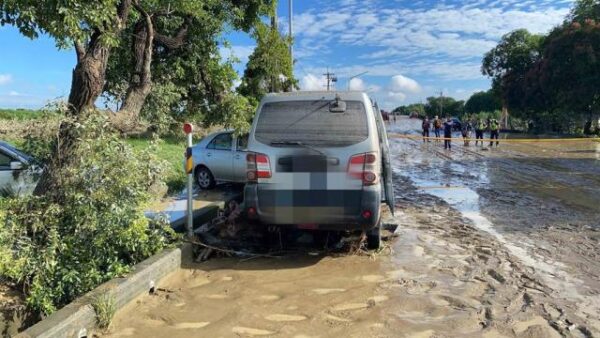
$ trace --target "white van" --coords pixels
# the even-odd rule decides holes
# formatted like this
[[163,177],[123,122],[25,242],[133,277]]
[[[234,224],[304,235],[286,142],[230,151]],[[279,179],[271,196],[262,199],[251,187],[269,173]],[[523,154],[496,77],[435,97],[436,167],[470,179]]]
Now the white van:
[[389,148],[383,120],[379,110],[365,92],[293,92],[266,95],[261,102],[254,119],[248,142],[247,167],[247,182],[244,193],[246,217],[270,225],[293,226],[301,228],[331,230],[367,230],[369,247],[375,248],[380,246],[381,203],[386,201],[393,213],[394,200],[390,163]]

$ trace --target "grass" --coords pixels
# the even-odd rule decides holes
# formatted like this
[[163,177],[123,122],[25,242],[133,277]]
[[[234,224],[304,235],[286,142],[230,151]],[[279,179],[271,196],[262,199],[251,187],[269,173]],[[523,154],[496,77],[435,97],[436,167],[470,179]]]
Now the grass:
[[39,118],[42,114],[41,110],[20,109],[22,108],[16,109],[8,109],[0,108],[0,119],[11,120],[29,120]]
[[[155,154],[162,160],[168,162],[167,176],[163,179],[168,188],[168,194],[172,194],[181,191],[185,187],[186,181],[186,176],[183,167],[183,160],[186,147],[185,140],[174,138],[166,138],[159,141],[157,150]],[[142,150],[146,149],[150,146],[151,140],[140,138],[130,138],[126,141],[136,150]]]
[[109,328],[113,318],[116,312],[116,299],[111,295],[107,291],[95,297],[92,301],[92,306],[96,314],[96,322],[98,327],[103,330],[107,330]]

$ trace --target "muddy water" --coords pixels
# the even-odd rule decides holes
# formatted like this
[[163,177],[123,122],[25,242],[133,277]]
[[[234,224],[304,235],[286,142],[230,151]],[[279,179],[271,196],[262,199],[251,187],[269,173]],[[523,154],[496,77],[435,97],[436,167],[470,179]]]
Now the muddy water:
[[[161,285],[158,294],[142,296],[117,315],[108,336],[171,337],[234,337],[239,336],[316,337],[593,337],[600,332],[598,270],[598,237],[594,225],[597,217],[586,203],[565,204],[565,190],[575,196],[588,194],[580,200],[595,200],[595,192],[577,184],[594,181],[595,170],[596,152],[571,153],[576,160],[554,161],[555,153],[573,151],[572,147],[555,149],[552,156],[534,157],[550,161],[550,167],[542,161],[527,162],[531,155],[519,147],[468,151],[456,145],[452,153],[440,153],[439,145],[395,139],[392,143],[398,213],[391,221],[398,223],[397,237],[384,253],[372,257],[351,255],[292,256],[281,259],[216,259],[203,263],[188,262],[182,270]],[[393,130],[414,133],[415,123],[404,120]],[[544,173],[548,178],[531,181],[539,173]],[[557,186],[561,186],[561,196],[553,196]],[[569,189],[568,181],[577,183]]]

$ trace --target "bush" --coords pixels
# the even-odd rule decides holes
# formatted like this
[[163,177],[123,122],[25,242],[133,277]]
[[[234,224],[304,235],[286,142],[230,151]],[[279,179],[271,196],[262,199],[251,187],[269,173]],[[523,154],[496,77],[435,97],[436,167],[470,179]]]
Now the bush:
[[144,216],[144,209],[150,198],[148,192],[161,176],[164,165],[147,151],[135,152],[114,133],[110,129],[105,118],[96,117],[84,123],[73,124],[78,141],[69,155],[71,159],[59,172],[61,190],[47,196],[34,196],[15,198],[2,201],[0,216],[0,277],[22,287],[29,308],[42,314],[48,314],[105,281],[128,272],[129,267],[158,252],[174,241],[176,236],[165,222],[151,222]]

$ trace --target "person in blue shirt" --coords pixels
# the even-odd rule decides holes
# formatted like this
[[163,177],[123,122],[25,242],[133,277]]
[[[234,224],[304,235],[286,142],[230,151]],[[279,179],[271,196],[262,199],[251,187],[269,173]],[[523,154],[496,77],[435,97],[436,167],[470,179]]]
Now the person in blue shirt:
[[449,118],[447,118],[443,126],[444,128],[444,148],[450,150],[451,150],[451,142],[453,125],[453,121]]

